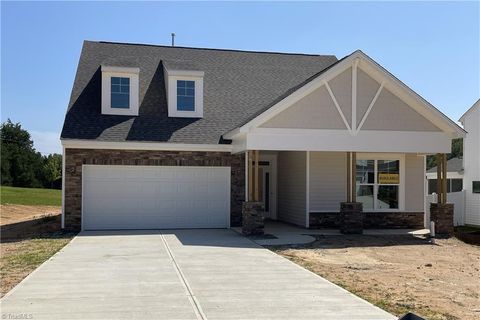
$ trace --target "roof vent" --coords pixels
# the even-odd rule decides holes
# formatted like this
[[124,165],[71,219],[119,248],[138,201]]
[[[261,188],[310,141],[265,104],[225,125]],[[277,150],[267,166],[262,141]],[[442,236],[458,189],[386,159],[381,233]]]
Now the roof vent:
[[175,40],[175,33],[171,33],[171,46],[174,47],[175,46],[174,42]]

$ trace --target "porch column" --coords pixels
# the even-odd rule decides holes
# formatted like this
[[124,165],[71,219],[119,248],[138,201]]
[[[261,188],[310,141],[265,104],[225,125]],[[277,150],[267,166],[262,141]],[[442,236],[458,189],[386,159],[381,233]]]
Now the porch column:
[[346,157],[347,161],[347,197],[346,202],[342,202],[340,205],[340,213],[339,215],[340,231],[345,234],[359,234],[363,233],[363,208],[362,203],[356,202],[356,152],[347,152]]
[[247,162],[247,176],[248,190],[247,201],[243,203],[242,212],[242,233],[246,235],[258,235],[264,233],[264,204],[260,202],[259,179],[259,160],[260,162],[259,150],[252,151],[250,150],[246,152]]
[[437,203],[430,203],[430,215],[431,219],[434,223],[435,235],[444,236],[451,236],[454,232],[454,226],[453,222],[454,218],[454,205],[451,203],[447,203],[447,165],[446,154],[436,154],[437,174]]

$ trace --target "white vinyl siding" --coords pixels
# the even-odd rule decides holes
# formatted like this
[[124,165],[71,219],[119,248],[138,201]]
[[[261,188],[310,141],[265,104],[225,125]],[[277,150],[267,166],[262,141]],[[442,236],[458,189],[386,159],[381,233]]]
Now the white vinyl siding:
[[467,114],[464,119],[464,126],[466,131],[468,132],[464,141],[464,181],[463,186],[466,191],[465,224],[480,225],[480,194],[476,193],[472,193],[472,181],[480,181],[480,107],[477,106]]
[[[346,201],[346,153],[342,152],[310,152],[310,189],[309,196],[310,212],[339,212],[340,202]],[[415,154],[405,154],[405,165],[404,169],[405,173],[405,209],[399,211],[412,212],[424,212],[424,158]],[[371,153],[372,154],[362,154],[367,157],[376,158],[380,156],[386,156],[386,154]]]
[[346,154],[343,152],[310,152],[310,212],[339,212],[340,202],[346,201]]
[[304,227],[306,222],[306,152],[291,152],[279,152],[278,157],[277,169],[278,175],[278,220],[283,221],[302,226]]
[[406,184],[405,193],[405,211],[410,212],[424,212],[424,198],[425,200],[424,187],[425,176],[424,169],[424,157],[413,154],[405,154],[405,186]]

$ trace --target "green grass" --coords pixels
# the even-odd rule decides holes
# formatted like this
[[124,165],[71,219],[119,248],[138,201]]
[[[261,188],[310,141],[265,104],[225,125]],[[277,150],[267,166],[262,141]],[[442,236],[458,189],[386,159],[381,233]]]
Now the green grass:
[[44,262],[71,240],[70,238],[60,238],[43,238],[27,240],[21,243],[14,254],[9,254],[6,256],[4,261],[7,268],[15,269],[34,268]]
[[1,192],[0,203],[3,204],[9,204],[32,205],[40,205],[61,206],[61,190],[51,189],[27,188],[10,187],[6,186],[0,186],[0,194]]
[[28,239],[18,242],[12,242],[2,243],[6,250],[2,255],[0,262],[0,275],[2,279],[0,290],[0,297],[4,295],[23,279],[40,265],[65,246],[72,238],[75,234],[60,234],[56,235],[47,235],[47,238]]

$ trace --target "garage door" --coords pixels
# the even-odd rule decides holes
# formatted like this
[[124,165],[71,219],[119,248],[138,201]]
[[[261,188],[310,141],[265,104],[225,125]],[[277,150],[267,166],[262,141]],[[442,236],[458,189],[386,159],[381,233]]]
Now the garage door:
[[84,230],[135,229],[199,228],[224,228],[229,227],[230,207],[230,167],[189,167],[149,166],[107,166],[83,165],[83,190],[82,225]]

